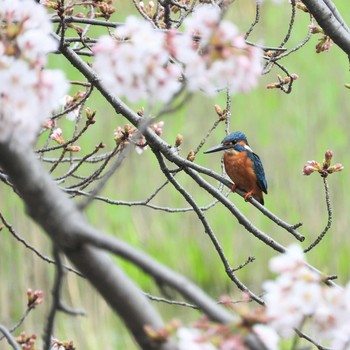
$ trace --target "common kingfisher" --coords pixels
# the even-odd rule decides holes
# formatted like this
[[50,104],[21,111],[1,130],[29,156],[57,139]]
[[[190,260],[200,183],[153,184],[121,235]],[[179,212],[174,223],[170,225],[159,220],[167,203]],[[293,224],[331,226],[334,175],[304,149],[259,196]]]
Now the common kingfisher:
[[245,134],[241,132],[234,132],[225,137],[222,141],[220,145],[211,148],[204,152],[205,154],[224,150],[224,164],[226,173],[234,183],[232,189],[233,193],[237,188],[247,193],[244,197],[246,201],[250,195],[264,206],[263,192],[267,194],[267,183],[263,166],[259,156],[253,152],[249,145]]

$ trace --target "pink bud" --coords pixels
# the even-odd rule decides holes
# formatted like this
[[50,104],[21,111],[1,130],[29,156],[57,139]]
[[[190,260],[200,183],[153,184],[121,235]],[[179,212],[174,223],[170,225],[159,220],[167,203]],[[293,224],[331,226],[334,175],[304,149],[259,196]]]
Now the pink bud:
[[344,166],[340,163],[336,163],[336,164],[328,168],[327,171],[330,174],[335,172],[339,172],[343,170],[344,168]]
[[308,161],[304,166],[302,172],[302,174],[307,176],[311,174],[316,171],[321,171],[322,169],[321,164],[314,160],[310,160],[312,161]]
[[312,34],[323,33],[323,32],[322,28],[316,25],[310,25],[308,26],[311,31]]
[[331,150],[327,150],[325,153],[325,157],[323,165],[324,170],[325,169],[329,168],[330,164],[331,164],[331,160],[333,156],[333,152]]
[[311,166],[306,165],[303,167],[302,174],[306,176],[310,175],[317,170],[315,168]]

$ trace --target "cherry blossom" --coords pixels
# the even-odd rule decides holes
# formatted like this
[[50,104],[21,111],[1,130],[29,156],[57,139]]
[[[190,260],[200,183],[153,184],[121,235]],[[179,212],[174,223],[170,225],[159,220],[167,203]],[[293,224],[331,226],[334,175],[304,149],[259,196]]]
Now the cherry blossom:
[[117,28],[114,33],[115,39],[108,36],[102,36],[94,47],[95,60],[94,67],[100,76],[105,87],[116,95],[125,96],[129,101],[134,102],[145,99],[151,102],[159,101],[166,102],[179,90],[180,86],[179,79],[181,71],[179,67],[175,64],[169,63],[170,56],[166,49],[166,33],[154,30],[150,23],[133,16],[129,16],[124,25]]
[[265,346],[267,350],[279,350],[279,341],[280,339],[278,335],[275,330],[271,327],[266,325],[260,324],[255,324],[253,327],[253,331],[263,343]]
[[271,259],[270,264],[270,269],[274,272],[280,273],[276,280],[265,282],[263,286],[266,293],[265,297],[266,305],[266,315],[270,321],[269,323],[281,336],[288,337],[294,333],[293,329],[298,328],[306,317],[313,315],[322,299],[321,276],[307,267],[302,249],[297,245],[293,245],[287,249],[285,254]]
[[182,327],[177,330],[178,345],[178,349],[181,350],[217,350],[217,347],[210,343],[206,342],[201,339],[202,337],[201,333],[198,329]]
[[[184,34],[174,38],[175,52],[175,57],[184,64],[184,74],[189,90],[193,91],[201,90],[212,96],[221,89],[229,88],[231,93],[242,92],[246,92],[257,85],[257,78],[260,76],[262,68],[261,61],[261,50],[255,47],[249,46],[245,43],[243,35],[239,34],[238,30],[231,22],[221,19],[220,9],[216,6],[206,5],[198,6],[191,18],[187,18],[184,22],[185,30]],[[197,42],[194,46],[194,37]]]
[[269,326],[276,330],[281,337],[291,337],[294,333],[294,328],[298,328],[306,321],[308,321],[308,325],[313,332],[314,338],[318,341],[326,341],[331,344],[331,348],[338,349],[349,349],[350,343],[350,283],[344,288],[337,286],[330,287],[324,283],[322,276],[308,267],[301,247],[293,245],[287,249],[285,254],[271,259],[270,264],[270,269],[279,274],[275,280],[271,281],[266,281],[263,286],[266,293],[264,297],[266,304],[266,315]]
[[[323,290],[323,297],[314,314],[314,318],[313,327],[315,331],[322,339],[331,340],[332,348],[337,349],[349,349],[350,333],[350,306],[349,302],[350,284],[345,287],[347,288],[335,287],[330,288],[326,286]],[[344,347],[347,343],[348,347]]]
[[216,6],[200,5],[194,12],[192,17],[187,18],[184,22],[185,31],[180,33],[174,30],[166,31],[157,30],[148,22],[130,15],[126,20],[125,25],[118,27],[113,34],[114,38],[107,36],[102,36],[94,47],[95,60],[94,67],[101,78],[103,83],[113,94],[126,97],[129,101],[134,102],[144,99],[152,103],[156,101],[168,102],[180,88],[180,76],[185,81],[190,92],[200,90],[208,94],[213,95],[222,89],[229,88],[232,93],[245,92],[256,86],[262,69],[261,60],[261,50],[257,48],[246,44],[243,37],[232,23],[221,19],[220,9]]
[[47,70],[43,69],[47,61],[46,57],[47,53],[56,49],[58,45],[50,35],[52,27],[50,20],[43,7],[30,0],[1,0],[0,5],[0,20],[2,24],[0,31],[0,112],[1,119],[0,126],[0,142],[9,142],[13,146],[25,146],[33,142],[40,127],[44,121],[48,119],[53,109],[57,107],[59,98],[66,93],[68,86],[64,74],[58,70]]

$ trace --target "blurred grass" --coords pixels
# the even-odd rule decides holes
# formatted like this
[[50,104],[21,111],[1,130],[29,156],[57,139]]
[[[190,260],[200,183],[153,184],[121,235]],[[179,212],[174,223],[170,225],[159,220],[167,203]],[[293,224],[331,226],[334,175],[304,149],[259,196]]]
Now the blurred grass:
[[[348,59],[336,46],[328,53],[316,54],[314,48],[318,37],[313,37],[308,45],[282,62],[285,66],[301,77],[295,82],[292,94],[286,95],[276,90],[265,90],[265,85],[276,80],[277,70],[262,78],[258,88],[246,95],[233,96],[231,130],[246,131],[250,144],[263,160],[269,186],[269,193],[266,197],[266,207],[289,223],[303,222],[300,232],[306,236],[305,248],[322,230],[327,221],[322,179],[316,176],[302,177],[301,172],[303,164],[312,158],[322,161],[325,149],[334,150],[334,160],[345,165],[344,171],[329,178],[334,218],[331,230],[317,248],[307,254],[309,261],[324,272],[338,274],[340,283],[345,283],[350,277],[348,246],[350,242],[347,232],[349,224],[348,168],[349,92],[342,86],[348,79]],[[239,298],[239,293],[226,276],[217,254],[193,213],[169,214],[143,207],[116,207],[94,202],[86,212],[89,221],[99,229],[114,235],[145,251],[198,283],[215,298],[230,292],[234,298]],[[87,310],[88,316],[75,318],[64,315],[59,315],[55,335],[58,339],[72,339],[77,349],[134,349],[134,345],[118,319],[85,281],[69,273],[64,288],[66,304]],[[43,289],[49,301],[54,269],[16,242],[4,228],[1,233],[0,271],[3,283],[0,292],[0,322],[9,326],[17,320],[25,308],[26,301],[25,292],[27,288]],[[206,215],[232,265],[236,267],[252,255],[257,258],[254,263],[237,273],[244,283],[259,294],[261,282],[270,276],[267,267],[268,259],[275,253],[249,234],[221,205],[216,205]],[[104,193],[110,197],[125,200],[140,200],[146,198],[164,179],[151,152],[147,151],[141,156],[133,152],[111,180]],[[174,115],[165,116],[164,140],[173,143],[178,132],[184,136],[182,151],[184,156],[197,145],[216,118],[213,108],[214,103],[225,104],[224,95],[211,100],[199,95]],[[44,254],[50,255],[50,242],[36,225],[23,215],[23,206],[8,187],[1,186],[0,210],[22,236]],[[97,122],[80,142],[84,152],[88,152],[101,141],[113,146],[113,131],[116,126],[126,124],[125,120],[118,115],[95,93],[87,104],[97,111]],[[283,6],[276,7],[267,2],[262,10],[262,21],[253,34],[252,40],[263,38],[266,44],[278,46],[286,30],[287,16]],[[229,197],[252,222],[281,243],[287,245],[294,242],[293,237],[269,221],[250,205],[234,194]],[[233,6],[230,15],[243,31],[254,17],[254,3],[240,2]],[[48,301],[29,316],[23,327],[27,332],[42,333],[43,321],[49,306]],[[145,291],[160,295],[159,291],[150,278],[125,262],[117,260]],[[173,207],[188,206],[178,193],[167,186],[155,200],[155,204]],[[156,304],[168,320],[175,316],[189,322],[198,318],[197,312]],[[209,204],[211,197],[180,173],[177,178],[192,194],[200,205]],[[296,44],[306,35],[307,15],[299,13],[290,46]],[[196,160],[198,164],[220,171],[220,156],[199,153]],[[53,57],[50,63],[66,70],[71,79],[79,79],[79,75],[59,57]],[[220,142],[224,135],[224,126],[217,129],[208,141],[207,148]],[[122,20],[129,7],[125,5],[115,16],[115,20]],[[345,13],[345,4],[339,4],[340,10]]]

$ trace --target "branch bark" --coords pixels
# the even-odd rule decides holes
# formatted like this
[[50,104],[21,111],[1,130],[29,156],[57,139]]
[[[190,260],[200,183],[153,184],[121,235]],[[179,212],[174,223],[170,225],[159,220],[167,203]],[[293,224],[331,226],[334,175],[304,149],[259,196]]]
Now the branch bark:
[[83,216],[77,209],[74,204],[53,182],[47,173],[42,169],[41,165],[34,155],[23,150],[14,150],[6,144],[0,143],[0,165],[7,174],[26,205],[27,211],[45,230],[50,237],[107,301],[113,310],[117,312],[142,349],[152,350],[157,349],[167,350],[176,349],[171,340],[161,345],[151,340],[144,331],[144,326],[148,325],[155,329],[164,328],[164,323],[156,310],[135,284],[124,273],[103,251],[84,242],[84,228],[90,228]]
[[329,37],[350,57],[350,33],[347,26],[344,21],[336,7],[331,0],[324,1],[316,0],[303,0],[303,2],[307,7],[309,11],[314,17],[318,23]]

